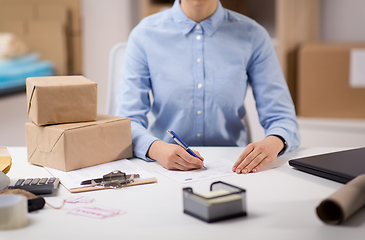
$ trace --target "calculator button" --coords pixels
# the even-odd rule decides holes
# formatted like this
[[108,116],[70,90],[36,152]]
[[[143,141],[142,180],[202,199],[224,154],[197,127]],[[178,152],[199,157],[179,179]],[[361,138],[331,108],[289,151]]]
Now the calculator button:
[[31,178],[27,178],[29,179],[26,179],[23,185],[30,185],[30,183],[34,180]]
[[37,185],[40,180],[40,178],[36,178],[32,180],[34,181],[31,182],[31,185]]
[[16,183],[15,182],[14,186],[19,186],[26,180],[24,179],[18,179]]
[[54,183],[56,179],[54,178],[49,178],[49,180],[47,184],[53,184]]
[[43,185],[47,182],[48,178],[42,178],[38,184],[41,185]]

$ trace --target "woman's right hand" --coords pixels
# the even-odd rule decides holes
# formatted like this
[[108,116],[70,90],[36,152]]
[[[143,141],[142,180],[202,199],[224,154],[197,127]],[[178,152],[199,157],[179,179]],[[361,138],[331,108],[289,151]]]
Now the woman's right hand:
[[153,142],[150,147],[147,153],[148,157],[157,161],[165,168],[171,170],[180,170],[185,171],[189,170],[202,168],[204,164],[203,162],[204,158],[200,154],[198,151],[194,151],[200,159],[197,158],[191,155],[181,147],[175,144],[171,144],[158,140]]

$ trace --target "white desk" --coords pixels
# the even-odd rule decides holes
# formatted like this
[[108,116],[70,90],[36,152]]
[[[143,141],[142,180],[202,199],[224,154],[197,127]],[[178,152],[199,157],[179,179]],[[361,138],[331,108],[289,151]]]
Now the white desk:
[[[0,240],[31,239],[45,239],[49,240],[64,239],[111,239],[116,236],[120,239],[190,239],[307,239],[364,239],[365,233],[365,213],[364,209],[349,219],[344,225],[338,226],[325,225],[316,215],[315,209],[321,201],[344,185],[292,169],[287,162],[290,158],[334,151],[343,149],[327,148],[329,149],[299,149],[276,160],[262,171],[256,174],[238,175],[182,185],[163,176],[156,175],[158,183],[130,187],[117,190],[105,190],[82,193],[77,194],[90,196],[96,200],[92,203],[86,204],[67,204],[59,211],[46,205],[42,210],[28,214],[29,224],[24,228],[0,232]],[[196,193],[208,192],[211,182],[221,180],[246,189],[248,216],[209,224],[183,213],[182,192],[183,187],[191,186]],[[34,166],[27,162],[26,151],[25,147],[8,148],[13,158],[13,165],[8,175],[14,182],[17,178],[31,177],[50,177],[49,173],[41,167]],[[126,214],[100,220],[66,213],[75,207],[101,205],[128,211]],[[232,160],[232,165],[244,148],[225,147],[205,148],[195,148],[205,157],[206,161],[225,158]],[[54,205],[60,205],[62,201],[72,195],[61,185],[57,192],[52,196],[45,197],[46,201]],[[158,163],[148,163],[135,158],[135,163],[152,172],[161,167]]]

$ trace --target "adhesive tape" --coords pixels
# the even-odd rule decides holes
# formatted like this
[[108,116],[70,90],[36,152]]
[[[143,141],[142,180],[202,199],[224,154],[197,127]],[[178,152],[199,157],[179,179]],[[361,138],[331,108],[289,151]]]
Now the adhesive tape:
[[19,228],[24,226],[28,224],[27,215],[28,212],[27,199],[25,196],[12,194],[4,194],[0,196],[0,229],[10,229]]

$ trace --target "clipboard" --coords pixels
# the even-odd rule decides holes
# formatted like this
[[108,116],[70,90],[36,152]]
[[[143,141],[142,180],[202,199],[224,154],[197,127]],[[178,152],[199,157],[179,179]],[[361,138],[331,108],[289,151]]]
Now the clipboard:
[[98,190],[111,189],[110,187],[94,186],[84,186],[80,183],[85,180],[99,178],[106,174],[114,171],[119,170],[128,174],[139,174],[141,178],[135,178],[134,181],[123,185],[123,187],[126,187],[144,184],[156,183],[157,181],[156,177],[147,171],[137,165],[130,160],[123,159],[107,163],[97,165],[90,167],[80,169],[67,172],[47,167],[43,167],[53,176],[59,178],[61,183],[66,189],[72,193],[77,193],[81,192],[94,191]]
[[[77,193],[82,192],[93,191],[107,189],[112,189],[108,187],[99,187],[85,186],[87,187],[82,187],[78,188],[68,189],[71,193]],[[136,180],[133,182],[125,185],[122,187],[127,187],[132,186],[144,184],[156,183],[157,181],[157,179],[155,178],[150,178],[152,179]]]

